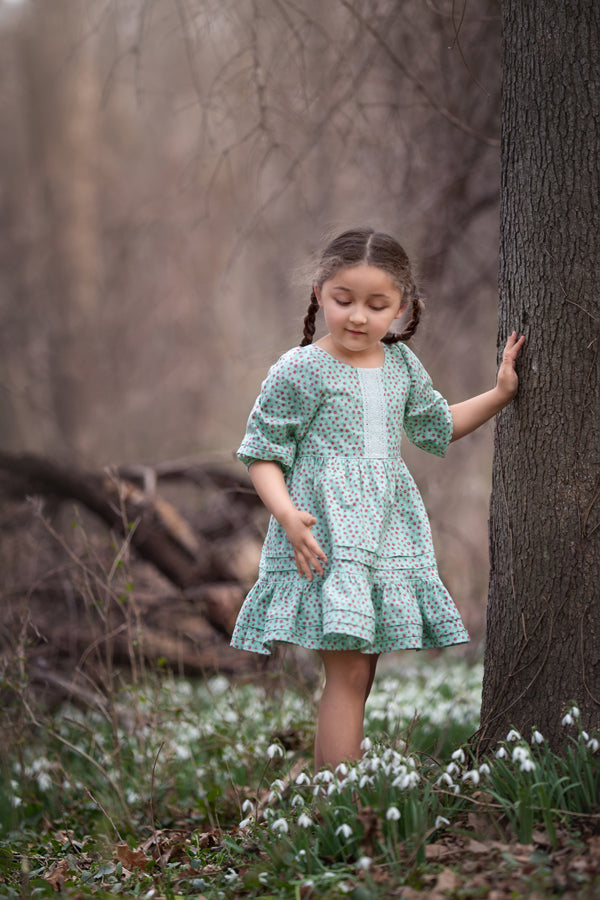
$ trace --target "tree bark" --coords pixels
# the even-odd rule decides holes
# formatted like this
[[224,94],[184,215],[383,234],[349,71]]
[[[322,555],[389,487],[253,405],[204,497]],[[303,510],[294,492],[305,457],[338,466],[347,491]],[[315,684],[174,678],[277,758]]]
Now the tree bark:
[[594,0],[537,0],[524,4],[517,0],[505,0],[503,7],[503,105],[499,349],[513,328],[526,334],[527,342],[520,366],[520,386],[517,400],[497,417],[490,520],[491,569],[480,739],[483,746],[504,738],[512,725],[527,737],[535,725],[557,750],[568,736],[560,722],[565,708],[575,702],[581,709],[584,729],[600,728],[600,445],[598,423],[600,403],[599,350],[600,299],[600,165],[598,139],[600,124],[600,5]]

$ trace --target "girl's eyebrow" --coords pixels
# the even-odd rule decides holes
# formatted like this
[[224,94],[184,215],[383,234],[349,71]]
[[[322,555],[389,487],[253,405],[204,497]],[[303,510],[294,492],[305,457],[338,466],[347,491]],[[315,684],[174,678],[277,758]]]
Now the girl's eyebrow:
[[[370,299],[392,299],[387,293],[375,292],[368,295]],[[333,285],[333,290],[340,290],[350,294],[353,293],[351,289],[343,285]]]

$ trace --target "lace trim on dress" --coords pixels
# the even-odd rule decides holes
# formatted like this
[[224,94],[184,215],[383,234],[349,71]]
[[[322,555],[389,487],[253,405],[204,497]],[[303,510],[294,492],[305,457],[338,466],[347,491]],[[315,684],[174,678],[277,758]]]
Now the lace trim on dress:
[[357,368],[362,391],[363,409],[365,458],[388,458],[388,448],[386,422],[386,408],[381,369],[373,369]]

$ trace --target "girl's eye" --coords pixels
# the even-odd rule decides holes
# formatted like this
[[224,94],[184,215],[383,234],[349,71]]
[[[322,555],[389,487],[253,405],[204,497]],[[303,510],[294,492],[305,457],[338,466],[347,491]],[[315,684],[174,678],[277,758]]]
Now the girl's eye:
[[341,306],[349,306],[351,301],[343,299],[339,298],[334,298],[336,303]]

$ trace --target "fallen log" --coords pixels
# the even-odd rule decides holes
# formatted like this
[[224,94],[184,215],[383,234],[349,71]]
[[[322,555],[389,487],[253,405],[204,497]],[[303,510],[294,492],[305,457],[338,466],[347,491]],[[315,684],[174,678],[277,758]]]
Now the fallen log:
[[[0,560],[7,576],[0,585],[0,652],[17,657],[24,649],[34,668],[32,678],[54,697],[79,679],[96,678],[106,657],[119,666],[135,665],[134,657],[189,675],[202,675],[208,672],[247,673],[264,666],[264,660],[230,648],[229,641],[248,581],[254,577],[261,530],[262,507],[243,472],[238,475],[220,467],[171,463],[94,472],[61,464],[34,454],[16,455],[0,452],[0,529],[2,536]],[[77,545],[75,533],[52,523],[65,500],[91,511],[111,532],[106,540],[95,526],[91,536],[81,531],[90,546]],[[201,493],[185,514],[159,492],[159,484],[180,480]],[[47,563],[27,554],[29,545],[46,546]],[[126,560],[126,568],[116,571],[114,535],[123,541],[116,558]],[[47,510],[25,499],[43,497]],[[72,697],[84,701],[86,692],[73,688]],[[164,577],[177,591],[165,589]],[[11,556],[10,546],[23,548]]]
[[232,581],[235,577],[227,563],[214,549],[206,537],[193,529],[173,506],[160,498],[151,496],[114,473],[94,473],[71,466],[65,466],[33,454],[12,455],[0,452],[0,492],[16,498],[37,495],[78,501],[94,513],[111,529],[123,538],[127,538],[140,557],[151,563],[178,588],[189,589],[207,582]]

